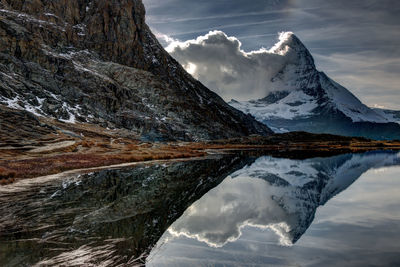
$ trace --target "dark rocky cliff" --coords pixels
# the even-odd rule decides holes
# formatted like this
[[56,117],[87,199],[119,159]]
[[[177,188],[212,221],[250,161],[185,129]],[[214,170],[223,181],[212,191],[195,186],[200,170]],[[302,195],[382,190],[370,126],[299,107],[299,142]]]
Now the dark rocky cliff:
[[116,128],[126,128],[148,140],[195,140],[224,138],[254,134],[266,135],[272,132],[267,127],[259,123],[252,117],[236,110],[228,105],[218,96],[189,75],[161,46],[145,23],[145,10],[141,0],[54,0],[0,0],[0,104],[17,109],[24,109],[38,116],[51,117],[67,122],[80,122],[97,123],[105,127]]

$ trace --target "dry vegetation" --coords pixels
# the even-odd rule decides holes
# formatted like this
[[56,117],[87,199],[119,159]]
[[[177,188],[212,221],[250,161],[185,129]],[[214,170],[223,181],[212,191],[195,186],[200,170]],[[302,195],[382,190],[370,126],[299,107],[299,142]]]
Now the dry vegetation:
[[54,121],[50,123],[63,130],[42,130],[41,126],[37,126],[38,129],[10,133],[9,129],[4,128],[4,132],[0,132],[0,186],[12,183],[17,179],[37,177],[71,170],[107,166],[125,163],[200,157],[205,156],[210,153],[231,153],[235,151],[261,151],[260,153],[274,155],[278,152],[289,157],[299,151],[307,157],[318,154],[361,152],[380,149],[400,150],[400,142],[373,141],[360,138],[351,138],[328,135],[317,135],[302,133],[292,133],[267,137],[249,137],[215,141],[194,143],[181,142],[167,143],[152,143],[140,142],[137,136],[132,136],[132,133],[122,130],[108,130],[95,125],[81,124],[66,124]]
[[[324,152],[322,151],[336,152],[361,152],[376,149],[400,149],[400,143],[396,142],[345,141],[331,142],[333,141],[299,142],[284,142],[274,143],[274,139],[267,142],[263,139],[248,139],[246,145],[246,140],[241,140],[245,143],[231,143],[224,141],[205,143],[171,143],[167,144],[149,143],[141,143],[137,141],[125,139],[112,140],[92,139],[78,140],[71,146],[59,148],[55,146],[54,150],[43,153],[32,153],[26,152],[19,158],[14,159],[0,160],[0,183],[2,185],[14,182],[16,178],[28,178],[58,173],[70,170],[96,167],[112,165],[124,163],[185,158],[206,156],[211,151],[215,153],[229,152],[235,150],[262,150],[267,154],[274,151],[285,151],[289,153],[295,151]],[[255,141],[261,144],[254,144]]]
[[0,166],[0,185],[4,185],[15,182],[14,181],[16,176],[16,172],[13,171],[8,169],[2,168]]
[[85,141],[76,142],[73,146],[55,150],[45,154],[36,153],[30,157],[25,157],[24,159],[8,160],[0,160],[0,178],[9,179],[1,183],[5,184],[13,181],[14,177],[23,178],[27,178],[34,177],[62,172],[69,170],[114,165],[123,163],[173,159],[206,156],[205,152],[180,146],[176,147],[167,145],[135,144],[117,145],[108,143],[83,140]]

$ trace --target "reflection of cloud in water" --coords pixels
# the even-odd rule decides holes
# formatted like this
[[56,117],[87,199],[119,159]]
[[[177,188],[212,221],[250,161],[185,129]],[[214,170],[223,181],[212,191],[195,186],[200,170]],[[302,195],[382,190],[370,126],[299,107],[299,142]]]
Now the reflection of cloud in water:
[[247,225],[255,226],[263,228],[270,228],[282,236],[281,240],[283,244],[290,244],[290,240],[287,240],[287,233],[290,227],[284,222],[292,220],[284,210],[272,198],[273,191],[264,180],[255,178],[243,177],[233,179],[228,176],[218,187],[213,189],[203,198],[190,207],[180,219],[174,223],[169,232],[174,235],[183,235],[188,237],[195,238],[212,246],[223,246],[225,243],[235,241],[241,235],[240,228]]
[[259,158],[256,162],[234,173],[196,202],[169,228],[169,233],[176,237],[184,236],[204,242],[213,247],[220,247],[229,242],[233,242],[241,236],[241,229],[246,226],[251,226],[266,229],[270,229],[278,235],[281,245],[290,245],[296,242],[304,233],[313,221],[317,207],[327,202],[330,198],[344,190],[369,169],[400,164],[399,154],[390,152],[377,152],[361,154],[350,154],[327,158],[315,158],[301,161],[268,157]]

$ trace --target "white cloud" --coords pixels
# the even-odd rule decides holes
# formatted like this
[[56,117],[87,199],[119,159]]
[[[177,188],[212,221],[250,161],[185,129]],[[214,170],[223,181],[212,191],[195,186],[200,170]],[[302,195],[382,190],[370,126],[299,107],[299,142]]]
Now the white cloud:
[[257,99],[264,97],[270,92],[279,89],[273,87],[270,80],[287,64],[296,60],[292,53],[288,53],[289,49],[285,43],[292,33],[288,32],[280,34],[278,43],[270,49],[260,48],[259,50],[248,52],[243,51],[241,42],[235,37],[228,37],[223,31],[212,31],[207,34],[196,39],[182,42],[172,39],[166,49],[172,56],[178,60],[187,71],[225,99],[227,101],[232,99],[241,100]]
[[374,104],[373,106],[374,108],[385,109],[386,107],[378,104]]
[[[170,38],[164,38],[169,41],[165,45],[168,52],[179,61],[188,72],[222,97],[227,101],[233,99],[241,101],[263,98],[270,92],[283,89],[287,90],[286,84],[276,82],[272,85],[271,81],[287,64],[296,64],[299,60],[297,52],[290,49],[287,42],[292,32],[281,33],[277,42],[271,49],[261,48],[255,51],[247,52],[242,49],[242,44],[237,37],[230,37],[221,31],[212,31],[207,34],[184,42]],[[399,109],[397,98],[399,92],[398,83],[398,77],[399,61],[398,57],[384,58],[380,55],[372,52],[346,53],[341,52],[324,55],[320,53],[315,54],[317,63],[332,79],[345,86],[363,102],[369,106],[376,104],[392,109]]]
[[[331,1],[309,0],[282,0],[277,6],[266,0],[237,0],[234,5],[230,5],[228,0],[213,1],[207,0],[197,2],[180,0],[144,0],[149,15],[146,20],[152,28],[171,36],[182,40],[193,39],[211,30],[223,30],[230,36],[235,36],[243,42],[242,50],[248,51],[257,50],[262,45],[269,47],[273,45],[271,34],[284,30],[294,31],[306,45],[315,57],[319,69],[327,73],[329,77],[348,88],[367,105],[379,104],[394,109],[400,109],[399,97],[400,93],[399,86],[400,82],[399,77],[400,65],[390,62],[385,66],[387,60],[398,60],[400,56],[400,42],[398,14],[400,10],[400,2],[393,0],[343,0]],[[376,66],[366,69],[365,62],[369,65],[371,60],[375,61]],[[342,55],[340,66],[335,58]]]

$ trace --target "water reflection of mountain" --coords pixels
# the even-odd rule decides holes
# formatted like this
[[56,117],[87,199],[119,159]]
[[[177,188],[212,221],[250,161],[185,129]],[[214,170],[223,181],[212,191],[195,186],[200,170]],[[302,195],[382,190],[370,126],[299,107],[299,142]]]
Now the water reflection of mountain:
[[144,262],[147,254],[167,229],[177,235],[185,234],[204,241],[213,246],[220,246],[239,237],[241,227],[248,225],[272,229],[280,235],[281,243],[290,244],[296,241],[312,222],[316,208],[347,187],[364,172],[371,168],[400,164],[397,153],[382,152],[303,160],[292,160],[263,157],[256,160],[232,155],[216,156],[205,159],[163,164],[149,164],[126,168],[100,171],[78,176],[74,175],[67,179],[34,179],[28,183],[19,183],[0,188],[0,266],[63,265],[90,266],[128,266]]
[[252,164],[232,174],[219,185],[213,189],[187,209],[182,217],[177,220],[169,229],[169,233],[175,236],[185,236],[205,242],[210,246],[219,247],[239,239],[243,226],[252,226],[271,229],[279,236],[281,245],[290,245],[296,242],[305,232],[312,222],[317,208],[348,187],[369,169],[395,165],[400,165],[400,154],[393,152],[370,152],[363,154],[349,154],[326,158],[318,158],[303,160],[280,159],[271,157],[261,157]]
[[48,266],[123,266],[144,262],[146,254],[173,222],[182,215],[186,208],[212,188],[219,184],[226,176],[248,164],[250,160],[228,155],[223,157],[217,156],[207,159],[155,165],[142,165],[137,167],[95,172],[64,180],[45,181],[39,184],[34,182],[26,186],[22,183],[2,188],[0,192],[0,266],[30,266],[36,264]]

